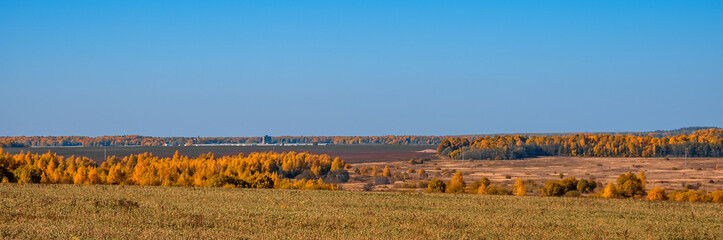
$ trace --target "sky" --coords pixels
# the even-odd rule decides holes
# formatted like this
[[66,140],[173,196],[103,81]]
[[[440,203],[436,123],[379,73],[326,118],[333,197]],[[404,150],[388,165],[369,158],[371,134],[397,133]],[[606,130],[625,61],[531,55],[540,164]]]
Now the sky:
[[4,103],[0,106],[0,136],[116,135],[179,136],[343,135],[348,136],[393,135],[442,135],[539,132],[643,131],[694,126],[723,126],[723,1],[183,1],[57,1],[0,0],[0,91]]

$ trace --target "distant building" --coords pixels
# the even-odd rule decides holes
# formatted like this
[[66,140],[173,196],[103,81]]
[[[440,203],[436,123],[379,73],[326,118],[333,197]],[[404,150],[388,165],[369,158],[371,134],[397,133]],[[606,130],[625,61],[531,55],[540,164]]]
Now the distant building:
[[263,137],[262,138],[262,142],[260,143],[265,144],[272,144],[273,142],[270,136],[266,135]]

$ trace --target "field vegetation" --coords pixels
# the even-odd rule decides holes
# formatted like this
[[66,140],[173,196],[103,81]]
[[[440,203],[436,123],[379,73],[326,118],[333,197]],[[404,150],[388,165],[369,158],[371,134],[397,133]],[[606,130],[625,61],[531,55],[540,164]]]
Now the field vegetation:
[[264,189],[169,187],[106,185],[30,184],[0,184],[0,239],[110,238],[121,239],[146,239],[150,238],[175,239],[271,238],[294,239],[362,239],[379,238],[446,239],[517,238],[557,239],[564,238],[587,239],[713,239],[723,236],[723,204],[612,199],[552,198],[459,194],[438,194],[284,190]]

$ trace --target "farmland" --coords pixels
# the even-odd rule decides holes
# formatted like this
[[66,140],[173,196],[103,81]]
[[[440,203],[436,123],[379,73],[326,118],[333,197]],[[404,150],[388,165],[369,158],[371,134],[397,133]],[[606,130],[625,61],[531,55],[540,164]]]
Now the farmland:
[[723,205],[717,204],[606,199],[518,197],[462,194],[372,193],[368,192],[206,188],[118,186],[102,185],[84,186],[72,185],[4,184],[0,188],[0,239],[103,238],[133,239],[138,238],[185,239],[253,238],[258,239],[281,238],[288,239],[311,238],[337,239],[404,238],[422,239],[437,238],[511,238],[646,239],[672,238],[715,239],[723,234]]
[[434,156],[434,154],[427,152],[418,152],[429,149],[435,149],[437,145],[330,145],[308,146],[171,146],[138,146],[116,147],[39,147],[17,148],[2,148],[6,153],[16,154],[22,151],[40,154],[50,151],[62,156],[71,156],[71,155],[88,157],[100,163],[103,161],[104,154],[110,156],[114,155],[120,157],[147,152],[153,153],[154,155],[162,157],[171,157],[177,150],[181,155],[196,156],[210,152],[212,152],[217,156],[236,155],[240,153],[244,153],[274,151],[280,152],[285,151],[308,152],[315,154],[325,154],[341,158],[350,163],[354,163],[384,161],[400,161],[412,158],[427,157]]

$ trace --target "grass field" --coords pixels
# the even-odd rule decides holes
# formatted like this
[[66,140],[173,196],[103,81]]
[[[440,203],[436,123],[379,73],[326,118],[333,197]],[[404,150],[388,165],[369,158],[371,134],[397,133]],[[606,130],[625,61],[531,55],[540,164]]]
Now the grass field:
[[176,150],[182,155],[187,155],[192,157],[207,153],[212,152],[218,156],[235,155],[243,153],[275,151],[280,152],[284,151],[309,152],[316,154],[327,154],[333,157],[339,157],[350,163],[358,163],[374,161],[405,161],[411,158],[434,157],[436,153],[424,153],[418,151],[430,149],[436,149],[436,145],[324,145],[322,146],[167,146],[139,146],[117,147],[40,147],[18,148],[2,148],[6,153],[16,154],[22,151],[42,154],[49,151],[66,157],[71,155],[88,157],[100,163],[104,160],[104,155],[110,156],[114,155],[121,157],[146,152],[150,152],[157,156],[166,157],[172,157]]
[[523,197],[504,196],[328,191],[310,191],[171,187],[43,185],[30,184],[2,184],[0,188],[0,239],[42,239],[103,238],[126,239],[148,238],[161,239],[235,239],[239,238],[334,239],[344,238],[363,239],[379,238],[386,239],[478,239],[482,238],[551,239],[567,238],[584,239],[720,239],[723,235],[723,205],[710,203],[656,202],[637,200]]

